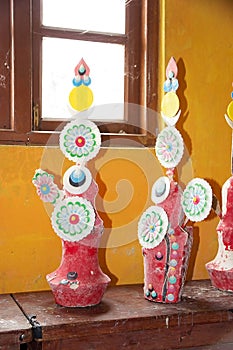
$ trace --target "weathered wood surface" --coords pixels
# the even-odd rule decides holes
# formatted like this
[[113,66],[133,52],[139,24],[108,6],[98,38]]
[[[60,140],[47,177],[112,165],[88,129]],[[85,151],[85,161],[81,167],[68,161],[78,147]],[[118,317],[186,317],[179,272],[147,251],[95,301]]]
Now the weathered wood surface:
[[20,344],[32,341],[32,336],[31,327],[29,323],[15,302],[10,295],[0,295],[0,349],[7,350],[20,349]]
[[40,292],[16,294],[15,297],[27,314],[35,314],[42,328],[42,338],[37,348],[58,350],[63,349],[75,350],[82,349],[134,349],[139,348],[153,350],[184,349],[192,347],[199,349],[228,350],[233,341],[233,294],[219,291],[210,285],[210,280],[206,281],[192,281],[187,283],[184,288],[183,299],[179,304],[162,304],[150,302],[144,299],[142,285],[120,286],[108,288],[101,303],[97,306],[85,308],[67,308],[56,305],[51,292]]

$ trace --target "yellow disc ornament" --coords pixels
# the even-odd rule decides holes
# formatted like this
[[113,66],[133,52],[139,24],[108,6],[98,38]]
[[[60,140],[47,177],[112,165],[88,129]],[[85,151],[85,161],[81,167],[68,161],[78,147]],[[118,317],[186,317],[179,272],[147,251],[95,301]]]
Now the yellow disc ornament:
[[88,86],[82,85],[81,86],[75,87],[72,89],[69,95],[69,102],[71,106],[74,110],[81,111],[88,109],[92,104],[93,102],[93,95],[92,91]]
[[228,106],[227,109],[227,113],[229,118],[233,121],[233,101],[231,101]]
[[176,93],[172,91],[170,91],[163,97],[161,105],[161,110],[165,116],[170,117],[172,117],[176,115],[179,109],[179,99]]

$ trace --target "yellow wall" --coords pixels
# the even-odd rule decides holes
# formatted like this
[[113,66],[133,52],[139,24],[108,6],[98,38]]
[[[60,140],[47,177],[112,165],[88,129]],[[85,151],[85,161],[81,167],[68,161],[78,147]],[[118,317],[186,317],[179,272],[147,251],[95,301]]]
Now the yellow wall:
[[[178,93],[181,102],[182,116],[177,126],[182,133],[186,146],[185,155],[178,169],[179,182],[184,185],[195,176],[208,179],[219,199],[221,186],[230,175],[231,131],[224,119],[227,105],[230,101],[231,84],[233,79],[233,23],[232,19],[233,7],[233,0],[168,0],[161,1],[165,22],[160,21],[164,31],[161,37],[161,73],[172,55],[178,62],[180,87]],[[49,289],[44,276],[58,267],[61,255],[61,242],[51,228],[50,221],[51,207],[43,204],[37,196],[31,181],[35,169],[42,167],[51,173],[55,173],[57,184],[61,180],[61,176],[71,164],[63,157],[59,149],[53,148],[18,146],[0,146],[0,258],[0,293],[21,291]],[[138,283],[143,281],[143,264],[140,247],[137,241],[137,223],[141,213],[151,204],[150,191],[152,184],[163,172],[154,155],[154,150],[133,148],[125,149],[102,149],[98,157],[89,163],[90,169],[100,188],[96,204],[105,224],[105,231],[99,252],[101,268],[112,278],[112,284]],[[219,219],[213,214],[204,222],[194,225],[194,243],[189,270],[188,278],[199,279],[208,278],[204,264],[215,256],[217,248],[216,226]]]

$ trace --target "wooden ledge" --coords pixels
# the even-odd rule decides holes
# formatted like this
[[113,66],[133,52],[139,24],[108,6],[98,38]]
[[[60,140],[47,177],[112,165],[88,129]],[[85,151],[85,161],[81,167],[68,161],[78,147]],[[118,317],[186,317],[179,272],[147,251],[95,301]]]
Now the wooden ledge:
[[117,286],[108,288],[101,303],[97,306],[85,308],[67,308],[56,305],[51,291],[15,294],[14,297],[26,314],[30,315],[34,314],[42,329],[42,338],[38,339],[41,349],[67,349],[71,350],[86,349],[134,349],[138,348],[155,350],[180,349],[186,349],[190,347],[197,349],[204,349],[203,346],[211,346],[205,349],[215,349],[227,350],[233,348],[233,294],[220,291],[212,287],[209,280],[192,281],[185,284],[183,299],[179,304],[158,304],[144,299],[142,285]]
[[6,350],[7,349],[20,349],[21,344],[27,343],[32,341],[32,332],[31,327],[27,320],[13,299],[10,295],[0,295],[0,349]]

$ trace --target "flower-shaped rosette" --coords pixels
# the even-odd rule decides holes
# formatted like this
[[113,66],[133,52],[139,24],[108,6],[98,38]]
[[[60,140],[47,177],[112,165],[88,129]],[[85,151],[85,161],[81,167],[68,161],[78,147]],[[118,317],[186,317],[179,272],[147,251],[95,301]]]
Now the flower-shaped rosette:
[[208,216],[212,206],[212,190],[208,182],[204,180],[199,178],[195,178],[189,182],[185,189],[183,193],[182,200],[182,207],[187,218],[192,221],[196,222],[204,220]]
[[87,200],[80,197],[77,196],[73,197],[68,197],[64,199],[56,205],[52,214],[51,220],[53,229],[57,234],[60,238],[66,241],[75,242],[79,241],[87,236],[92,230],[94,226],[95,218],[95,213],[91,203]]
[[101,143],[101,138],[99,130],[96,125],[92,122],[87,120],[83,120],[79,122],[75,120],[67,124],[61,133],[60,138],[60,147],[65,156],[70,160],[76,162],[85,162],[95,157],[99,151]]
[[40,169],[36,170],[36,171],[32,181],[35,186],[37,190],[37,193],[41,199],[45,202],[49,202],[50,203],[55,204],[58,199],[60,196],[60,191],[57,186],[54,182],[54,176]]
[[171,126],[164,128],[159,134],[157,138],[155,148],[157,157],[162,166],[166,168],[172,168],[176,167],[179,163],[182,157],[184,148],[183,144],[183,140],[181,135],[177,129]]
[[143,213],[139,221],[138,226],[138,238],[141,245],[145,248],[151,249],[157,246],[161,243],[165,236],[167,231],[168,223],[168,219],[167,215],[165,211],[162,207],[155,206],[151,206]]

